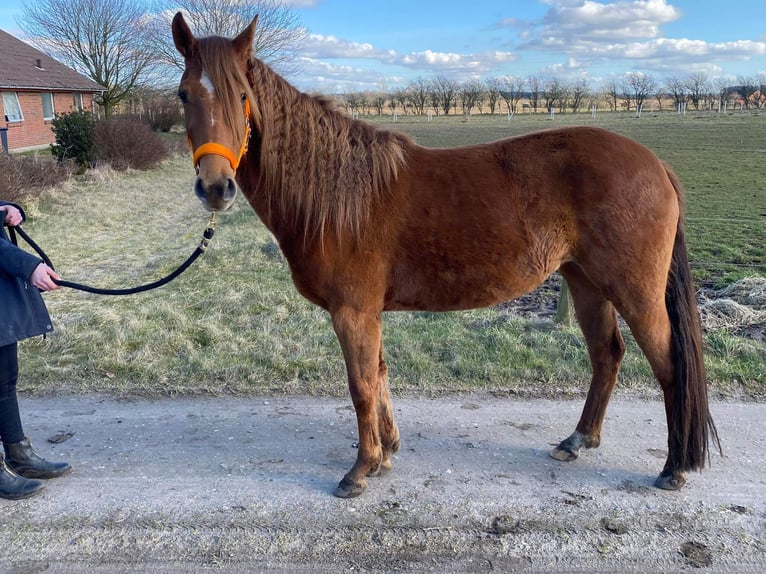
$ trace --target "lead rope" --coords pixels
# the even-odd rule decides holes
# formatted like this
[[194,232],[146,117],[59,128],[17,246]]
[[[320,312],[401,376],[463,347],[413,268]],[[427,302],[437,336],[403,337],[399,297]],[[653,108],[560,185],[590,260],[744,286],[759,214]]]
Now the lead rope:
[[[121,289],[104,289],[64,280],[53,280],[57,285],[96,294],[107,295],[128,295],[148,291],[165,285],[183,273],[208,247],[215,232],[216,214],[213,212],[206,228],[203,233],[203,238],[198,246],[186,261],[166,277],[151,283],[131,288]],[[18,233],[43,260],[51,268],[56,269],[47,255],[37,244],[20,226],[8,227],[14,240],[14,231]]]

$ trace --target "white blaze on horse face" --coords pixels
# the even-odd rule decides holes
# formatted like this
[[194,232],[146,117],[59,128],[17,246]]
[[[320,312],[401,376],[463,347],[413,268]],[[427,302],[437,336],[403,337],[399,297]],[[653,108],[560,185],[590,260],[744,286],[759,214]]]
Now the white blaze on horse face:
[[[206,71],[203,70],[200,80],[200,83],[205,90],[210,96],[211,101],[215,99],[216,95],[215,88]],[[211,127],[215,125],[215,120],[214,109],[211,104],[210,111],[210,123]]]

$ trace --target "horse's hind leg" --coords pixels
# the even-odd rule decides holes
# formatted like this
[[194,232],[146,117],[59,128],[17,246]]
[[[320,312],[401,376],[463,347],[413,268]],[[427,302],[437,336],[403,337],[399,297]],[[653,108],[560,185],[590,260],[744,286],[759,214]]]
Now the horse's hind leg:
[[560,271],[567,283],[573,298],[576,315],[587,345],[593,372],[591,383],[582,414],[575,432],[550,452],[551,456],[561,461],[570,461],[578,458],[581,447],[590,448],[598,447],[600,443],[601,429],[607,405],[617,380],[618,370],[625,351],[625,345],[618,328],[615,308],[601,293],[599,289],[585,276],[580,267],[573,263],[563,264]]
[[364,313],[345,307],[332,312],[333,324],[343,352],[348,373],[349,387],[357,418],[359,437],[357,460],[351,469],[342,479],[334,493],[337,497],[348,498],[360,495],[366,488],[366,476],[374,476],[391,468],[390,455],[399,447],[399,434],[394,421],[387,385],[386,369],[382,359],[381,330],[380,315],[375,313]]
[[629,326],[639,346],[646,356],[663,392],[669,435],[669,454],[663,470],[655,482],[656,487],[668,490],[677,490],[682,488],[686,482],[683,465],[677,462],[680,457],[679,448],[672,439],[675,416],[676,398],[674,378],[674,368],[671,351],[671,324],[664,302],[657,296],[653,302],[635,299],[620,312]]
[[393,464],[390,456],[399,451],[400,443],[400,437],[398,428],[395,422],[394,418],[389,389],[387,367],[383,358],[383,347],[381,342],[380,347],[378,375],[378,387],[379,391],[378,406],[378,419],[382,450],[382,459],[378,474],[384,474],[393,468]]

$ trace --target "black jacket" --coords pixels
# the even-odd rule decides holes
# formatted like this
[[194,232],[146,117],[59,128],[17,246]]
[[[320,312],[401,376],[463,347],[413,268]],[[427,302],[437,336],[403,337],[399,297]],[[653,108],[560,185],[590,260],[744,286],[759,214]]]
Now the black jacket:
[[[0,212],[0,346],[5,346],[23,339],[51,332],[53,328],[49,315],[39,290],[28,282],[29,277],[41,260],[16,246],[11,242],[5,228],[2,224],[5,218],[5,212]],[[24,218],[24,212],[17,205],[0,200],[0,205],[10,205],[19,208]]]

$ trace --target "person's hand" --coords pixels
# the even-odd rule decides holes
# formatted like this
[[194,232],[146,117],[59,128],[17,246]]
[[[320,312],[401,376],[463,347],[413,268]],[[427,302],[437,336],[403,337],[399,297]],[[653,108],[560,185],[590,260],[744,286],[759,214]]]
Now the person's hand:
[[44,263],[40,263],[33,271],[30,277],[30,283],[42,291],[52,291],[60,288],[60,286],[53,281],[53,279],[60,280],[62,279],[54,270]]
[[0,206],[0,213],[5,212],[4,221],[8,225],[13,227],[18,225],[22,223],[23,219],[20,211],[15,207],[10,205]]

